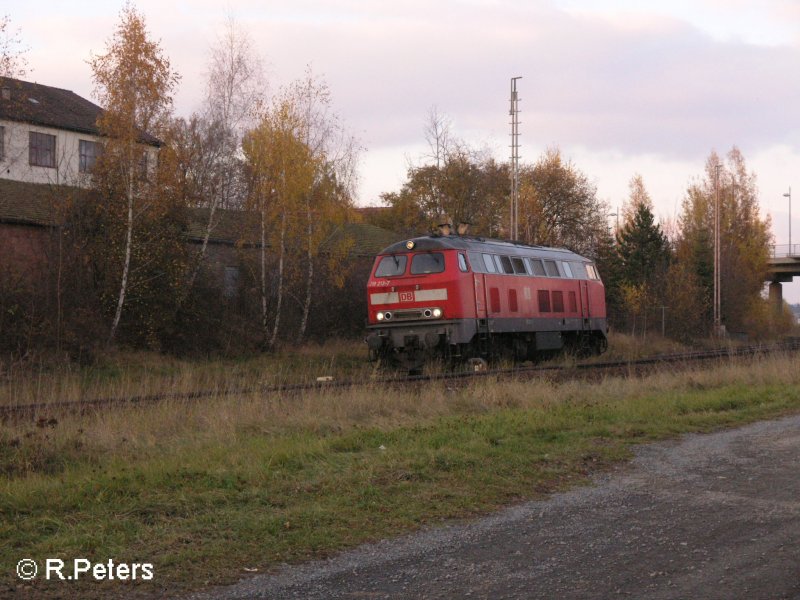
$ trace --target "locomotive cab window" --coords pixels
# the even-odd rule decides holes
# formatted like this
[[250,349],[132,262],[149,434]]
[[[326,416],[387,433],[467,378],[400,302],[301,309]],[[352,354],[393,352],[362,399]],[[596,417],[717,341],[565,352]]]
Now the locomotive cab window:
[[593,264],[587,264],[586,267],[587,272],[590,279],[596,280],[600,279],[599,275],[596,268]]
[[445,269],[444,255],[441,253],[422,253],[413,256],[411,264],[411,274],[418,275],[425,274],[442,273]]
[[468,267],[466,258],[464,254],[460,253],[458,255],[458,259],[459,269],[463,272],[468,272]]
[[375,272],[375,277],[395,277],[403,275],[405,273],[407,262],[407,256],[403,255],[398,256],[386,256],[381,259]]
[[565,262],[562,262],[561,265],[566,277],[569,278],[574,278],[574,276],[571,268],[569,263]]

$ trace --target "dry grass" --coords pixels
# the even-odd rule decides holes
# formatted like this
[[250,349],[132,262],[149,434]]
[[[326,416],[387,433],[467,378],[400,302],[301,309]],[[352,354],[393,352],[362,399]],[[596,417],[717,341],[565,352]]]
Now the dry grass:
[[0,405],[20,405],[80,400],[85,399],[128,397],[158,394],[180,394],[209,390],[234,390],[258,386],[312,381],[321,376],[334,375],[341,379],[365,379],[372,373],[372,366],[367,363],[365,345],[361,341],[338,342],[319,345],[308,345],[276,354],[263,354],[252,358],[239,360],[187,360],[145,352],[113,352],[103,356],[92,366],[81,368],[71,363],[45,362],[34,364],[0,366]]
[[[575,484],[591,471],[627,457],[631,444],[688,431],[702,431],[800,410],[800,375],[794,355],[750,360],[739,359],[708,367],[654,374],[643,379],[609,378],[598,383],[478,380],[458,390],[436,382],[420,393],[400,387],[365,386],[348,390],[325,390],[304,395],[221,396],[201,402],[174,401],[76,416],[42,412],[38,421],[0,424],[0,561],[10,565],[23,556],[153,561],[158,576],[153,594],[230,581],[244,574],[241,566],[267,568],[277,562],[320,556],[362,541],[413,529],[423,523],[482,513],[496,507]],[[120,588],[37,583],[28,597],[101,597],[116,594]],[[330,354],[312,349],[298,359],[309,374],[330,363]],[[0,576],[0,594],[20,592],[9,572]],[[261,380],[261,364],[243,367],[240,381]]]
[[130,459],[172,451],[175,447],[219,445],[252,435],[277,436],[299,432],[321,436],[344,433],[360,428],[391,429],[425,424],[442,417],[457,415],[479,415],[502,409],[544,409],[565,404],[593,406],[636,399],[654,389],[663,395],[735,386],[800,385],[800,371],[795,368],[796,358],[786,356],[781,358],[737,359],[712,369],[690,368],[677,375],[670,371],[654,374],[642,380],[613,377],[591,386],[579,381],[555,384],[547,380],[499,383],[483,379],[456,389],[441,383],[432,383],[421,395],[401,387],[387,388],[378,384],[304,394],[226,395],[195,401],[170,400],[156,405],[133,406],[115,410],[103,410],[87,415],[63,415],[43,411],[35,422],[9,423],[0,427],[0,440],[14,448],[24,448],[22,441],[39,441],[40,460],[3,467],[6,473],[37,472],[36,464],[65,465],[80,458],[117,456]]

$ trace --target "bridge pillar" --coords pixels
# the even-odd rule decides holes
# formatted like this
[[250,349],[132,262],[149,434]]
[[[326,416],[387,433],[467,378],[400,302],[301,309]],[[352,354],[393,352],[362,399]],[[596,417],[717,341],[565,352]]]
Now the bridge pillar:
[[782,314],[783,310],[782,283],[774,281],[769,284],[769,300],[773,305],[774,310],[779,314]]

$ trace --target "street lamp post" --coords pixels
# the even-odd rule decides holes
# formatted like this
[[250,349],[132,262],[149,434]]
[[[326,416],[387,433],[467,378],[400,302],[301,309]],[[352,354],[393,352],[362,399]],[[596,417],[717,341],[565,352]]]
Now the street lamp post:
[[790,185],[788,193],[784,193],[783,196],[789,198],[789,253],[788,251],[789,257],[793,255],[792,251],[791,228],[791,187]]

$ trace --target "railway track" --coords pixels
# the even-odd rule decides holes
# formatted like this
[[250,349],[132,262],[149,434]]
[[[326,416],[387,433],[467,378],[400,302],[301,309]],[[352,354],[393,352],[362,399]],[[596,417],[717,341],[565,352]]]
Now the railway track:
[[32,418],[39,419],[57,414],[72,413],[87,413],[111,408],[153,404],[173,400],[192,402],[227,396],[261,394],[296,394],[309,391],[348,388],[370,385],[416,385],[422,383],[440,381],[457,382],[489,377],[516,377],[530,379],[545,377],[558,380],[597,378],[616,375],[640,375],[668,365],[685,365],[741,357],[797,352],[800,348],[800,338],[793,338],[784,342],[766,345],[757,345],[701,351],[660,355],[629,361],[612,361],[566,365],[516,366],[512,368],[442,373],[433,375],[395,376],[382,379],[317,381],[308,383],[286,384],[196,391],[183,393],[171,393],[87,399],[62,400],[53,402],[0,406],[0,420]]

